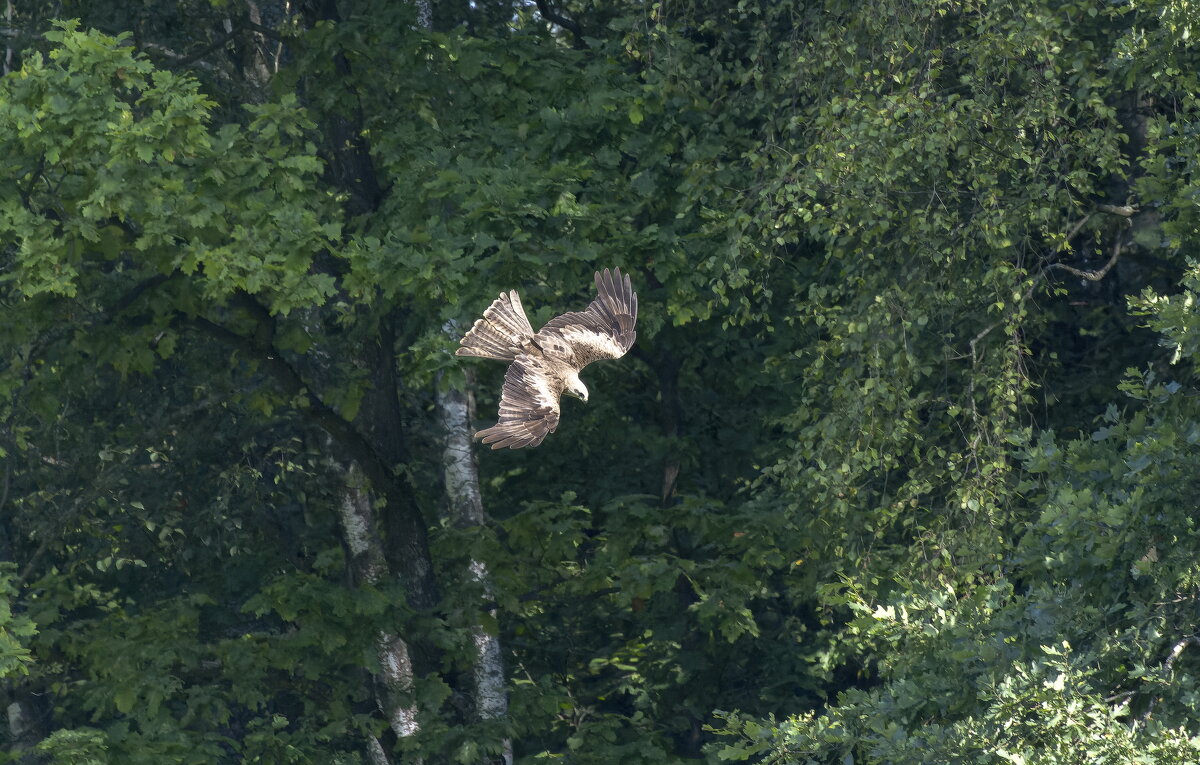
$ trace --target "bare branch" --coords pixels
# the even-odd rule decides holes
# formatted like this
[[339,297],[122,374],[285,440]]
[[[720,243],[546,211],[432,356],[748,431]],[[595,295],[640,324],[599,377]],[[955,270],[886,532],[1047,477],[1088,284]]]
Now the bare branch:
[[535,0],[537,9],[543,18],[566,29],[572,33],[574,46],[578,49],[584,49],[588,47],[583,38],[583,30],[578,22],[562,15],[550,7],[548,0]]
[[223,77],[228,77],[227,73],[217,66],[206,61],[202,60],[216,50],[228,43],[237,34],[236,32],[222,38],[211,45],[204,48],[198,53],[190,55],[181,54],[163,45],[152,42],[143,43],[143,49],[154,51],[174,60],[176,65],[183,67],[192,66],[210,71]]
[[1137,207],[1130,205],[1121,205],[1099,204],[1095,206],[1098,211],[1127,218],[1131,217],[1138,211]]
[[174,60],[177,66],[196,66],[227,77],[226,72],[220,67],[204,60],[214,52],[224,47],[242,34],[252,32],[282,44],[287,42],[287,38],[278,32],[246,18],[238,20],[233,28],[224,35],[198,51],[190,54],[180,53],[159,43],[149,42],[143,44],[143,49],[155,51]]
[[1103,279],[1116,263],[1119,258],[1122,251],[1122,245],[1119,238],[1115,243],[1113,249],[1112,254],[1108,262],[1101,269],[1089,271],[1080,270],[1062,263],[1052,263],[1047,266],[1047,270],[1057,268],[1066,271],[1071,274],[1092,282],[1097,282]]
[[249,19],[241,19],[237,22],[241,29],[253,31],[267,38],[280,43],[284,43],[289,41],[288,37],[279,33],[279,32]]
[[1178,641],[1173,647],[1163,667],[1163,675],[1166,676],[1172,671],[1173,665],[1188,645],[1200,645],[1200,636],[1189,636]]
[[[1193,635],[1181,639],[1174,644],[1169,654],[1162,667],[1161,675],[1164,680],[1168,678],[1176,661],[1188,645],[1200,645],[1200,636]],[[1152,714],[1157,699],[1152,697],[1149,702],[1146,710],[1141,717],[1143,721],[1148,720]]]

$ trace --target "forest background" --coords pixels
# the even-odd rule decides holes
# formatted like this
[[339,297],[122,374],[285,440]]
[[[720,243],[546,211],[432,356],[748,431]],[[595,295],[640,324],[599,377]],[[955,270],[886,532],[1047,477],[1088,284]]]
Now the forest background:
[[[0,662],[6,716],[0,761],[38,763],[646,763],[740,760],[799,763],[1194,763],[1200,760],[1200,390],[1197,386],[1200,213],[1200,10],[1192,1],[623,0],[5,0],[0,122]],[[561,428],[538,449],[480,453],[468,437],[494,415],[503,366],[453,358],[456,337],[502,289],[518,288],[536,326],[591,299],[591,273],[606,266],[630,273],[641,302],[637,345],[627,358],[587,369],[592,402],[565,401]]]

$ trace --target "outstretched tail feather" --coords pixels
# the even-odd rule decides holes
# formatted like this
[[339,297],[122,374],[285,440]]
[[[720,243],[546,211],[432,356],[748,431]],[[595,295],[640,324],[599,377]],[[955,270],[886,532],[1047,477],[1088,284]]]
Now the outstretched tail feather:
[[548,434],[554,432],[557,426],[558,414],[546,407],[537,411],[529,413],[528,418],[524,420],[502,421],[493,426],[476,432],[474,438],[495,449],[508,448],[513,449],[538,446]]
[[534,334],[522,306],[517,292],[514,290],[500,295],[484,313],[483,318],[477,320],[460,342],[461,347],[456,351],[456,355],[475,356],[511,362],[532,340]]

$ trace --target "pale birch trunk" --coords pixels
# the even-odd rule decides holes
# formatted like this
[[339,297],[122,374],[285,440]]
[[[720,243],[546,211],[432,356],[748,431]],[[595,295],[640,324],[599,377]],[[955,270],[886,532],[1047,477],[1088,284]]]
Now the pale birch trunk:
[[[445,436],[443,461],[445,481],[451,519],[459,527],[484,525],[485,519],[479,485],[478,468],[472,443],[473,398],[470,392],[472,374],[467,370],[467,391],[450,390],[438,395],[438,405]],[[476,652],[474,671],[474,693],[477,715],[482,720],[503,719],[507,714],[507,696],[503,661],[499,639],[478,625],[474,628],[472,637]],[[471,578],[482,585],[487,597],[491,597],[490,579],[485,563],[471,560],[469,567]],[[506,765],[513,762],[512,741],[505,740],[503,760]],[[447,332],[457,337],[457,327],[451,323],[446,326]],[[489,612],[496,617],[494,609]]]
[[[243,44],[242,57],[242,69],[246,80],[251,86],[251,94],[255,103],[261,103],[266,100],[272,74],[269,63],[268,42],[267,38],[259,32],[253,32]],[[255,25],[260,27],[264,26],[264,18],[256,0],[245,0],[245,7],[248,20]]]
[[33,698],[25,694],[25,697],[11,702],[6,709],[9,735],[8,740],[11,746],[11,754],[16,756],[16,762],[37,762],[37,756],[32,753],[37,744],[45,737],[44,727],[39,721],[39,711]]
[[[377,584],[388,572],[371,497],[361,472],[353,466],[346,471],[343,501],[338,510],[345,540],[351,556],[351,567],[357,580],[366,584]],[[408,645],[400,636],[382,632],[377,637],[377,654],[381,668],[380,688],[376,698],[394,734],[401,739],[414,736],[419,730],[416,706],[410,701],[414,683],[414,674]],[[378,740],[373,738],[367,743],[373,765],[389,762],[387,756]]]
[[433,23],[432,0],[415,0],[414,4],[417,12],[417,26],[428,31],[432,31]]
[[5,54],[3,69],[3,74],[6,75],[12,71],[14,51],[13,40],[15,33],[13,26],[13,18],[14,8],[12,0],[7,0],[6,5],[6,31],[8,38]]

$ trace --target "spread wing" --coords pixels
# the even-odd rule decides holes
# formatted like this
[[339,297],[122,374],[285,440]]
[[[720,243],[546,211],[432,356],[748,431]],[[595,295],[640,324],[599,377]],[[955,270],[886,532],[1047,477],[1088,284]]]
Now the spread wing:
[[551,362],[521,352],[510,365],[506,373],[499,410],[499,422],[491,427],[477,432],[475,436],[493,449],[538,446],[547,435],[555,430],[559,421],[561,389],[555,385],[549,372]]
[[595,273],[597,296],[585,311],[565,313],[550,320],[535,336],[535,342],[549,354],[561,358],[571,364],[577,371],[596,360],[620,358],[631,348],[636,338],[637,297],[632,289],[629,276],[621,274],[619,268]]

